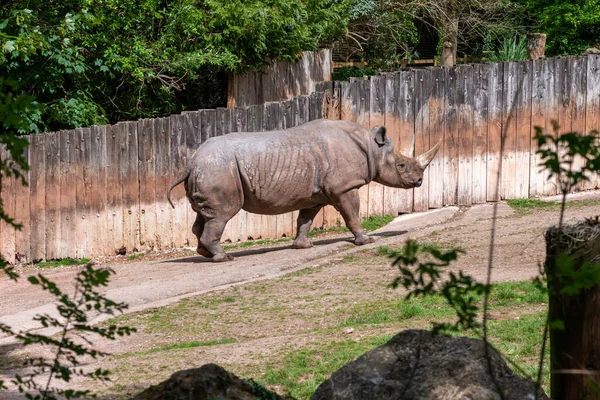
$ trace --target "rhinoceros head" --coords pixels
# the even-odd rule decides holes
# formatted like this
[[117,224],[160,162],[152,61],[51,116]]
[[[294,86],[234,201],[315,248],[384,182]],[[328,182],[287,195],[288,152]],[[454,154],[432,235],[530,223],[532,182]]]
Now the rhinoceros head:
[[[395,150],[393,141],[386,135],[386,128],[377,126],[372,131],[374,140],[376,144],[375,154],[377,166],[377,172],[374,180],[377,182],[387,186],[407,189],[421,186],[424,171],[433,159],[440,147],[441,141],[425,153],[415,157],[403,155]],[[410,147],[414,148],[414,144]]]

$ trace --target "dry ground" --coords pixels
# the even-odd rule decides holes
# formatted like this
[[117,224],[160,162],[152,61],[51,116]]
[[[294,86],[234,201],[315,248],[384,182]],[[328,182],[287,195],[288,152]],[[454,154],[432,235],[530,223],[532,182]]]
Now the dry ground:
[[[309,250],[290,250],[289,244],[232,251],[237,257],[236,262],[220,265],[207,263],[195,256],[163,260],[143,259],[134,263],[110,264],[117,272],[114,284],[107,293],[118,300],[129,297],[137,311],[118,318],[119,323],[137,327],[138,333],[115,342],[95,341],[97,347],[113,354],[101,360],[90,362],[85,368],[103,367],[113,371],[113,383],[107,386],[91,384],[105,398],[125,398],[145,387],[160,382],[176,371],[215,362],[244,377],[266,382],[291,356],[336,342],[348,342],[369,348],[379,344],[381,336],[390,335],[408,327],[428,327],[431,318],[449,319],[438,304],[415,318],[406,318],[414,313],[402,300],[402,292],[389,286],[398,273],[387,254],[389,250],[400,247],[407,238],[437,244],[443,248],[459,247],[467,251],[452,268],[461,269],[479,279],[484,278],[489,257],[494,205],[487,204],[464,209],[450,208],[430,214],[415,214],[392,223],[378,231],[379,240],[373,245],[358,249],[348,243],[349,234],[333,235],[316,240],[320,244]],[[502,202],[497,206],[493,280],[498,281],[524,281],[536,276],[545,253],[543,231],[558,221],[558,207],[534,207],[514,209]],[[24,318],[34,311],[46,310],[48,299],[21,283],[17,285],[3,278],[0,282],[0,320],[16,321],[20,327],[29,328]],[[0,377],[13,372],[10,367],[34,350],[16,350],[7,337],[0,341],[0,357],[5,359],[4,367],[0,362]],[[567,209],[567,224],[600,213],[600,202],[596,200],[574,201]],[[542,305],[494,310],[495,319],[517,319],[524,314],[531,315],[544,309]],[[65,286],[78,268],[71,267],[42,271]],[[299,377],[317,386],[321,375]],[[19,269],[25,275],[36,272],[31,266]],[[10,396],[19,397],[15,393],[5,393],[0,396]],[[91,386],[78,380],[77,385]],[[277,391],[283,388],[271,385]]]

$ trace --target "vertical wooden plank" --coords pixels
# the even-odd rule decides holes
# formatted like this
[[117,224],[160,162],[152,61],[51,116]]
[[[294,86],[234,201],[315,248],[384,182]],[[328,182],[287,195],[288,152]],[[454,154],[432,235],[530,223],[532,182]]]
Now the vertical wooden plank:
[[90,128],[79,128],[75,130],[74,142],[76,151],[75,158],[75,165],[77,169],[76,188],[76,219],[74,225],[77,244],[77,258],[90,258],[93,252],[92,247],[97,231],[97,227],[94,223],[96,219],[91,217],[92,211],[92,176],[91,171],[92,167],[91,162],[91,133]]
[[516,152],[517,116],[519,80],[518,65],[516,62],[504,63],[504,82],[503,86],[504,90],[503,108],[504,122],[502,141],[502,188],[501,195],[502,199],[513,199],[517,197],[516,186]]
[[[586,74],[586,90],[587,94],[586,101],[586,121],[585,132],[588,133],[593,130],[600,131],[600,55],[588,55]],[[592,189],[596,189],[600,187],[600,173],[596,173],[591,176],[589,188]]]
[[518,81],[519,87],[517,91],[517,125],[516,129],[515,182],[515,194],[517,198],[527,198],[529,194],[529,179],[531,148],[531,123],[532,101],[532,61],[522,61],[518,63]]
[[[31,258],[30,253],[30,238],[31,226],[30,209],[31,199],[29,186],[23,185],[21,179],[15,179],[15,205],[14,218],[16,222],[22,225],[21,229],[15,232],[15,262],[24,264],[30,262]],[[23,156],[26,162],[30,165],[30,160],[29,158],[32,140],[31,135],[23,137],[29,141],[30,145],[24,149]],[[21,171],[20,172],[24,177],[27,183],[31,185],[30,171]]]
[[[8,176],[1,172],[0,177],[1,186],[0,197],[2,201],[2,206],[5,214],[11,218],[15,217],[16,200],[15,195],[17,183],[13,175]],[[6,261],[10,264],[14,264],[16,260],[15,253],[16,253],[15,232],[15,228],[3,221],[0,221],[0,252],[5,261]],[[10,154],[3,144],[0,148],[0,157],[2,160],[6,160],[10,158]]]
[[[432,82],[432,74],[430,70],[423,69],[419,69],[414,71],[415,77],[415,155],[421,154],[427,151],[431,147],[430,138],[430,111],[429,107],[431,94]],[[428,178],[429,166],[424,173],[422,186],[413,190],[413,211],[426,211],[429,206],[429,201],[428,197],[429,193],[429,176]]]
[[[177,180],[184,172],[187,162],[187,145],[184,127],[184,121],[185,117],[182,115],[170,115],[170,159],[169,157],[170,178],[171,183]],[[171,198],[175,207],[172,211],[173,246],[177,248],[185,247],[190,245],[186,231],[191,230],[191,226],[187,223],[187,216],[189,205],[186,199],[184,185],[180,184],[171,191]]]
[[[106,149],[107,155],[106,184],[107,231],[106,238],[105,253],[112,255],[122,246],[123,234],[123,194],[124,186],[119,174],[120,168],[120,160],[123,156],[123,151],[119,133],[121,130],[126,129],[126,123],[120,123],[116,125],[110,125],[106,127]],[[137,159],[131,161],[137,164]],[[138,199],[136,195],[136,204]],[[118,181],[118,184],[113,184]]]
[[[370,85],[369,89],[370,97],[369,101],[370,105],[369,112],[369,127],[373,128],[376,126],[385,126],[385,104],[386,92],[385,77],[381,75],[376,76],[372,76],[369,81]],[[369,191],[368,196],[369,201],[368,206],[368,215],[373,215],[380,216],[384,214],[384,194],[385,190],[383,185],[372,181],[368,186]]]
[[138,131],[139,127],[138,123],[134,121],[120,124],[118,141],[121,151],[121,155],[119,159],[119,180],[122,186],[122,210],[121,227],[119,230],[122,235],[120,246],[124,246],[127,252],[135,252],[141,250],[140,223],[141,210],[140,207],[140,202],[139,149]]
[[140,184],[139,198],[140,216],[139,220],[140,238],[140,250],[154,250],[157,246],[157,231],[155,180],[155,146],[154,123],[153,119],[143,119],[138,121],[138,145],[139,167],[139,180]]
[[[256,240],[261,238],[264,233],[264,231],[267,221],[267,216],[263,215],[248,213],[246,223],[246,234],[248,240]],[[263,118],[265,114],[264,105],[260,104],[261,105],[254,105],[250,106],[247,112],[247,128],[248,132],[259,132],[263,131]]]
[[[398,83],[393,73],[387,73],[384,75],[385,85],[385,104],[384,113],[385,125],[388,137],[393,141],[394,145],[395,151],[399,151],[399,124],[400,124],[397,107],[398,87]],[[398,191],[403,189],[386,187],[384,190],[384,208],[383,213],[394,216],[394,217],[398,215]],[[342,108],[344,105],[342,101]]]
[[[352,81],[352,101],[354,104],[352,112],[352,119],[357,123],[369,129],[370,120],[370,81],[367,79],[357,79]],[[360,216],[364,219],[369,217],[369,185],[361,187],[359,190],[360,202]]]
[[[398,151],[405,155],[414,155],[415,127],[415,105],[414,101],[415,93],[414,70],[402,71],[397,74],[399,92],[397,105],[399,118],[399,136]],[[398,192],[398,211],[402,213],[413,212],[413,207],[414,191],[411,189],[403,189]]]
[[503,101],[504,87],[503,83],[504,77],[504,69],[503,64],[499,63],[490,64],[491,72],[489,76],[488,95],[488,136],[487,159],[487,187],[486,191],[487,201],[496,201],[500,200],[501,186],[501,162],[502,133],[504,128],[503,109]]
[[488,103],[490,64],[474,65],[473,78],[473,149],[472,172],[472,200],[473,204],[486,203],[486,189],[487,185],[486,181],[487,173],[486,169],[488,121]]
[[45,183],[46,161],[47,156],[45,145],[47,134],[43,135],[30,135],[30,142],[29,164],[30,164],[29,184],[30,204],[29,202],[31,224],[30,229],[30,262],[37,262],[46,258],[45,238],[46,227],[45,210]]
[[90,158],[91,168],[89,169],[91,186],[90,213],[90,219],[94,220],[96,231],[93,237],[91,257],[96,257],[108,254],[106,248],[108,221],[106,210],[107,199],[106,192],[106,168],[107,164],[106,145],[106,126],[92,126],[90,136]]
[[[69,256],[75,257],[76,242],[72,223],[75,217],[75,175],[70,172],[70,159],[72,150],[70,146],[70,131],[46,133],[46,199],[45,203],[46,223],[46,259],[50,260]],[[64,225],[63,231],[65,235],[63,239],[65,246],[64,250],[60,248],[61,232],[62,225]],[[61,216],[61,199],[64,199],[64,212]],[[61,154],[61,147],[65,150],[65,154]],[[67,242],[70,248],[65,247]],[[66,219],[61,222],[61,217]]]
[[170,141],[171,137],[170,133],[169,118],[155,118],[154,122],[155,160],[154,165],[155,171],[156,211],[157,229],[156,231],[157,245],[159,249],[169,248],[173,248],[172,209],[167,200],[167,192],[171,183],[170,164],[170,158],[171,146]]
[[458,205],[472,205],[472,195],[473,175],[472,171],[473,151],[473,103],[474,99],[473,94],[473,67],[470,65],[462,65],[457,68],[457,93],[456,102],[458,114],[458,155],[459,159],[458,170],[458,180],[457,199]]
[[456,205],[457,201],[459,156],[459,147],[458,128],[459,124],[457,98],[457,83],[459,76],[456,68],[449,69],[446,85],[446,91],[447,117],[444,141],[444,153],[445,157],[444,174],[444,197],[443,199],[444,205]]
[[530,177],[529,188],[529,197],[534,197],[543,195],[544,191],[544,186],[548,177],[548,172],[544,169],[540,168],[541,158],[536,152],[538,148],[537,142],[534,138],[536,133],[536,127],[540,127],[541,129],[545,129],[546,118],[547,80],[547,59],[540,59],[532,61],[532,78],[531,131],[531,150],[529,172]]
[[[571,124],[570,131],[579,133],[581,135],[586,135],[589,133],[585,129],[585,117],[586,91],[587,86],[586,79],[587,62],[588,57],[571,57],[569,61],[571,65],[570,106],[571,118]],[[576,157],[574,166],[576,170],[581,171],[585,164],[585,160],[581,157]],[[582,182],[573,189],[577,191],[585,190],[589,188],[589,182]]]
[[429,191],[428,200],[428,208],[441,208],[443,205],[444,171],[444,133],[446,117],[445,106],[445,84],[447,77],[448,69],[444,68],[431,68],[431,85],[429,105],[430,142],[430,146],[435,146],[438,142],[442,142],[437,154],[428,167],[428,187]]

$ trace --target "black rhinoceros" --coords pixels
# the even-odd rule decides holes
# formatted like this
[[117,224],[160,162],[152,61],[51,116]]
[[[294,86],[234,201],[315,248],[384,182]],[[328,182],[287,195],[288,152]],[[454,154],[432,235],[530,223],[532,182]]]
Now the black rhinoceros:
[[226,261],[234,259],[221,248],[220,242],[226,223],[242,209],[252,213],[272,215],[298,210],[297,234],[293,248],[307,248],[313,246],[308,238],[308,232],[314,218],[322,207],[331,204],[340,212],[347,226],[354,235],[357,246],[375,241],[363,232],[359,215],[359,188],[373,181],[390,187],[410,189],[421,185],[424,171],[438,151],[440,142],[427,152],[415,158],[405,156],[395,151],[393,142],[386,134],[386,127],[367,128],[349,121],[316,120],[287,130],[251,133],[233,133],[209,139],[195,151],[181,177],[170,187],[167,196],[172,206],[170,191],[181,182],[185,182],[186,194],[197,216],[191,231],[198,237],[197,253],[217,261]]

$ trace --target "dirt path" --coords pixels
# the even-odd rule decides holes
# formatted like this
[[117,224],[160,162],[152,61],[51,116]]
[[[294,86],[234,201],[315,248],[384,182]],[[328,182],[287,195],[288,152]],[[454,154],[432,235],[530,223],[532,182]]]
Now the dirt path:
[[[139,328],[135,335],[114,341],[94,341],[95,348],[110,352],[114,356],[89,364],[87,368],[104,367],[115,372],[115,382],[111,389],[94,386],[94,390],[108,390],[106,399],[120,398],[164,379],[177,370],[215,361],[241,376],[260,377],[264,371],[266,359],[278,364],[281,351],[345,337],[339,323],[362,304],[390,303],[398,300],[400,292],[388,289],[397,272],[387,257],[380,256],[377,247],[398,248],[409,238],[436,244],[443,248],[458,247],[466,250],[452,269],[461,269],[479,279],[485,279],[494,209],[497,215],[493,281],[524,281],[538,274],[538,263],[543,262],[545,251],[543,231],[558,220],[558,207],[516,210],[501,202],[495,207],[487,204],[466,208],[453,207],[402,216],[375,233],[377,243],[361,247],[352,246],[350,233],[317,238],[312,249],[292,250],[289,244],[230,251],[237,259],[232,263],[214,264],[200,257],[190,256],[129,263],[108,263],[116,272],[106,293],[109,298],[130,304],[129,313],[146,310],[131,316],[133,325]],[[49,298],[22,278],[17,284],[2,276],[0,280],[0,321],[17,329],[32,329],[31,316],[41,312],[52,312],[54,307]],[[566,213],[566,224],[600,213],[600,192],[586,193],[582,202],[572,202]],[[42,272],[60,285],[68,288],[78,268],[66,267]],[[175,356],[153,350],[180,343],[221,341],[225,343],[179,351]],[[12,347],[13,338],[0,338],[0,356],[24,357],[22,353]],[[376,329],[377,334],[396,332],[407,327],[393,323]],[[152,319],[157,307],[169,317],[167,322]],[[29,266],[19,270],[23,277],[38,272]],[[354,333],[354,340],[368,337],[371,333],[363,331]],[[20,399],[18,393],[11,393],[9,398]],[[0,371],[0,379],[10,371]]]
[[[407,239],[427,237],[427,241],[456,245],[469,251],[462,259],[460,267],[477,276],[483,274],[488,261],[491,224],[494,207],[491,203],[464,209],[452,207],[401,216],[372,234],[378,238],[374,244],[358,247],[352,245],[350,233],[340,234],[314,240],[314,248],[296,251],[288,244],[229,251],[237,258],[234,262],[215,264],[200,256],[195,256],[108,265],[116,271],[106,292],[108,298],[129,304],[129,313],[173,303],[181,299],[239,284],[276,277],[302,268],[321,265],[359,251],[380,246],[397,245]],[[494,279],[502,281],[528,278],[536,274],[538,262],[543,261],[544,247],[542,235],[544,229],[557,221],[557,210],[534,209],[520,214],[504,203],[499,203],[497,209],[497,225]],[[7,324],[15,330],[31,330],[38,327],[32,320],[33,315],[45,312],[52,313],[55,309],[50,297],[22,278],[17,284],[1,276],[0,281],[0,322]],[[42,270],[44,274],[67,291],[79,267],[64,267],[51,270]],[[567,210],[567,222],[580,220],[600,211],[597,203],[589,206],[572,207]],[[579,196],[588,200],[600,199],[600,192],[588,192]],[[23,277],[38,272],[30,267],[22,270]],[[8,342],[10,338],[0,336],[0,344]]]

